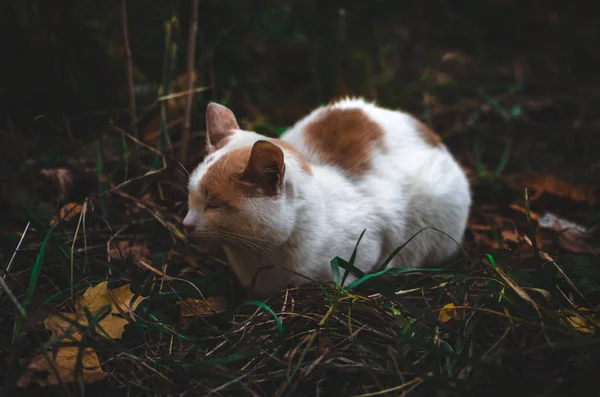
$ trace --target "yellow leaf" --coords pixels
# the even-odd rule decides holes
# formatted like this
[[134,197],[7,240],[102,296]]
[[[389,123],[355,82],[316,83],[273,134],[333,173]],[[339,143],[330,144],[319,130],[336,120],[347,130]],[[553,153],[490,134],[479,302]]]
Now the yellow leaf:
[[[60,210],[59,215],[61,220],[67,221],[71,220],[81,213],[82,209],[83,208],[81,204],[71,202],[64,205]],[[52,225],[58,221],[57,217],[53,216],[50,221],[50,225]]]
[[579,316],[570,316],[566,318],[569,325],[573,327],[576,330],[582,333],[595,333],[595,327],[594,327],[588,323],[585,319]]
[[226,311],[229,303],[227,298],[218,296],[216,297],[209,297],[205,300],[202,300],[187,298],[182,302],[177,302],[180,307],[182,317],[200,316],[211,315]]
[[[571,311],[572,315],[566,317],[567,324],[577,331],[582,333],[591,334],[595,333],[598,327],[600,327],[600,322],[598,322],[596,318],[592,313],[589,317],[590,322],[585,318],[576,313]],[[576,306],[575,308],[579,311],[584,312],[591,312],[591,309],[581,308]]]
[[[76,313],[60,313],[60,315],[50,315],[44,321],[44,325],[52,334],[53,338],[60,338],[63,342],[81,341],[81,335],[76,325],[87,326],[88,322],[85,313],[86,308],[94,317],[106,307],[110,307],[110,313],[97,324],[103,329],[97,329],[98,334],[115,338],[121,338],[128,320],[115,316],[122,312],[127,316],[132,317],[133,312],[145,298],[139,297],[132,303],[134,295],[130,288],[130,284],[110,290],[106,281],[89,288],[76,300]],[[77,366],[77,358],[79,351],[79,347],[59,347],[55,355],[50,351],[35,357],[29,365],[17,384],[21,387],[27,387],[32,381],[42,386],[61,384],[55,373],[57,370],[63,382],[70,382],[74,380]],[[88,347],[82,350],[83,380],[88,383],[96,382],[104,379],[107,375],[101,368],[97,354],[93,349]],[[41,372],[49,374],[41,378],[37,375]]]
[[438,320],[443,323],[450,322],[448,321],[455,320],[459,320],[460,318],[459,314],[458,313],[456,309],[455,311],[456,306],[452,303],[448,303],[450,304],[445,305],[440,311],[438,315]]
[[[59,385],[60,381],[56,374],[56,371],[64,383],[71,382],[75,379],[75,375],[79,351],[79,347],[60,347],[54,356],[53,351],[47,351],[46,354],[40,354],[35,357],[17,383],[17,387],[26,387],[31,383],[37,383],[41,386],[55,385]],[[84,348],[81,353],[81,371],[83,378],[86,383],[92,383],[103,380],[107,375],[101,368],[98,356],[92,348]]]
[[[88,324],[84,309],[85,308],[94,316],[102,312],[104,308],[110,307],[110,311],[108,315],[101,320],[98,324],[101,329],[97,329],[97,333],[116,339],[121,338],[125,326],[129,321],[125,318],[117,317],[117,315],[125,315],[125,317],[133,318],[132,313],[145,298],[139,296],[133,303],[132,300],[134,295],[130,288],[130,284],[111,290],[108,290],[106,281],[92,287],[88,288],[82,296],[77,299],[76,304],[76,314],[68,313],[61,313],[61,315],[83,326],[87,326]],[[67,329],[73,328],[71,332],[76,333],[74,325],[57,315],[50,315],[44,322],[45,327],[53,333],[53,337],[65,333]]]
[[[51,315],[47,317],[44,321],[44,326],[52,333],[52,337],[56,338],[67,333],[68,330],[72,338],[78,341],[82,340],[81,339],[81,335],[73,325],[74,322],[78,323],[82,322],[76,314],[70,313],[62,313],[60,314],[66,318],[56,315]],[[68,341],[68,337],[62,338]]]

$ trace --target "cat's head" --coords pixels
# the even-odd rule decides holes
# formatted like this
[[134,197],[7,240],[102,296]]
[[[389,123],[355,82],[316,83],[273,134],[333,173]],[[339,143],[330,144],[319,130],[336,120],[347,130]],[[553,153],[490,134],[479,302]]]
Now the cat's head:
[[208,155],[193,172],[188,183],[188,212],[184,220],[184,226],[191,237],[206,237],[215,239],[220,242],[244,245],[260,244],[263,240],[263,245],[283,243],[291,232],[293,220],[286,201],[286,161],[284,152],[280,146],[255,133],[240,129],[233,113],[222,105],[210,103],[206,111]]

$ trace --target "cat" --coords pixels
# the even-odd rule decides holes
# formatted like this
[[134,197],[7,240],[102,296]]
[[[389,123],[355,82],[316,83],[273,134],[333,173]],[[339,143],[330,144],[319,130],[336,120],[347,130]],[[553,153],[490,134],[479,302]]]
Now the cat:
[[466,175],[438,136],[424,124],[407,113],[384,108],[360,98],[346,98],[316,109],[282,134],[281,139],[269,138],[240,128],[232,111],[222,105],[210,103],[206,110],[207,156],[190,175],[188,209],[183,224],[191,238],[209,238],[222,245],[233,270],[241,283],[257,296],[268,297],[291,285],[299,285],[312,281],[332,281],[330,261],[336,256],[348,259],[362,232],[366,230],[357,250],[355,266],[366,273],[374,271],[393,250],[425,228],[434,226],[448,235],[427,228],[418,234],[394,258],[388,266],[411,268],[439,265],[456,253],[463,236],[471,204],[471,193]]

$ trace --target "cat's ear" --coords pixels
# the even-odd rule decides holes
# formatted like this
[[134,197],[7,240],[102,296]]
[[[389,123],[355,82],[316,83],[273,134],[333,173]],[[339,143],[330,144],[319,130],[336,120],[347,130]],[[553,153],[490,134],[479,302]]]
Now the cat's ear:
[[206,121],[207,143],[209,149],[213,149],[221,145],[224,140],[232,134],[232,130],[240,129],[233,112],[224,106],[213,102],[208,104],[206,111]]
[[257,188],[265,195],[272,196],[278,194],[281,190],[285,173],[285,169],[284,154],[280,147],[268,141],[261,140],[254,143],[247,165],[240,178],[243,183],[253,188]]

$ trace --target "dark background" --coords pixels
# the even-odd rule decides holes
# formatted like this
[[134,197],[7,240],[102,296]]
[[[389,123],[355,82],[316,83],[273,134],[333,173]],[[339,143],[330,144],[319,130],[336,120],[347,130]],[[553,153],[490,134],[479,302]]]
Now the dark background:
[[[32,226],[6,280],[19,300],[50,312],[72,309],[71,288],[79,295],[87,287],[107,278],[112,283],[132,282],[139,289],[154,277],[128,260],[109,259],[109,242],[117,240],[151,252],[155,268],[191,280],[208,295],[226,295],[233,280],[223,264],[189,249],[175,233],[186,207],[186,170],[191,170],[204,155],[204,107],[212,100],[232,108],[242,127],[274,136],[315,107],[345,95],[363,96],[386,107],[408,110],[433,128],[465,167],[473,186],[474,204],[464,247],[469,256],[455,267],[474,272],[458,283],[450,273],[451,288],[438,289],[442,275],[421,276],[406,282],[420,294],[406,297],[428,312],[451,302],[478,307],[462,322],[448,323],[448,345],[468,361],[453,361],[427,345],[436,333],[423,332],[423,345],[403,345],[384,306],[365,301],[364,322],[378,321],[354,342],[347,344],[346,313],[337,311],[331,336],[342,349],[335,353],[362,364],[361,369],[322,365],[294,380],[296,389],[311,394],[318,379],[331,379],[322,389],[333,394],[358,394],[397,385],[396,373],[387,357],[390,340],[397,344],[402,370],[419,375],[435,373],[423,394],[456,381],[475,395],[577,395],[596,380],[599,352],[597,338],[564,322],[564,310],[599,307],[598,245],[580,236],[562,241],[557,231],[534,226],[525,215],[524,188],[550,193],[531,203],[533,212],[548,211],[585,226],[598,240],[598,188],[600,180],[600,3],[591,1],[495,0],[466,1],[326,0],[199,1],[194,87],[206,87],[194,96],[191,118],[192,134],[185,161],[179,156],[185,99],[156,100],[185,89],[190,0],[129,0],[127,22],[133,59],[137,125],[132,129],[120,0],[7,0],[0,3],[0,267],[6,267],[28,220]],[[203,362],[227,329],[242,329],[231,321],[194,329],[201,337],[182,342],[172,354],[168,332],[156,325],[156,318],[179,332],[179,299],[198,296],[187,284],[169,283],[175,295],[154,294],[139,313],[138,327],[130,325],[121,345],[91,338],[103,361],[135,348],[140,360],[115,359],[103,366],[112,373],[105,390],[163,393],[204,392],[228,384],[223,396],[252,391],[257,395],[273,395],[285,381],[286,355],[304,341],[304,330],[316,329],[312,318],[322,319],[329,307],[318,289],[294,291],[308,315],[286,320],[286,342],[282,345],[269,313],[261,312],[263,322],[244,335],[232,333],[232,350],[220,349],[212,365]],[[38,355],[49,336],[36,314],[20,335],[13,335],[16,310],[3,292],[0,327],[0,373],[11,386],[22,372],[21,358]],[[552,302],[530,292],[543,304],[549,338],[539,313],[504,286],[504,282],[482,258],[489,252],[523,285],[550,290]],[[80,203],[89,197],[84,237],[77,233],[79,216],[62,220],[46,241],[50,221],[66,203]],[[581,297],[556,269],[548,276],[537,248],[556,259],[586,297]],[[282,356],[247,374],[246,362],[265,353]],[[28,291],[32,265],[41,256],[43,267],[36,291]],[[153,174],[112,192],[109,188],[156,170]],[[147,369],[155,365],[175,381],[171,384]],[[472,357],[506,370],[484,365],[471,372]],[[508,323],[501,313],[510,309],[510,314],[526,320]],[[123,132],[138,133],[143,149]],[[381,386],[370,369],[380,364]],[[188,372],[187,363],[201,363],[198,372]],[[248,384],[227,382],[243,374]],[[161,171],[161,152],[169,165]],[[490,307],[501,315],[495,317],[484,311]],[[229,363],[239,353],[249,354]],[[276,367],[277,377],[267,375]]]

